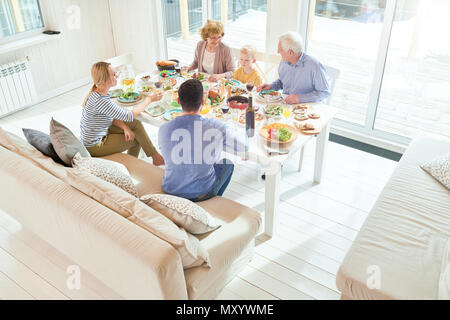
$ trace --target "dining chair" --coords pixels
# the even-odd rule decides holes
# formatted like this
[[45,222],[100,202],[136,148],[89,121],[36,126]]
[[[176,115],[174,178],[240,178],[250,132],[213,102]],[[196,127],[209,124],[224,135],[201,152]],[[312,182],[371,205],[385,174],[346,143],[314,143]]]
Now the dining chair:
[[[255,65],[258,70],[261,74],[265,83],[269,83],[277,78],[278,78],[278,67],[281,61],[281,57],[276,54],[269,54],[261,52],[256,52],[255,57],[256,61]],[[237,62],[237,65],[239,65],[240,55],[240,49],[232,48],[233,55]]]
[[110,63],[112,68],[120,69],[122,67],[128,65],[133,65],[133,54],[131,53],[127,53],[107,60],[104,62]]
[[[330,96],[325,100],[325,104],[330,105],[336,82],[340,74],[340,70],[336,68],[329,66],[323,66],[325,67],[328,78],[330,85]],[[298,172],[301,172],[303,163],[304,155],[304,151],[305,146],[301,147],[300,155],[298,168]]]

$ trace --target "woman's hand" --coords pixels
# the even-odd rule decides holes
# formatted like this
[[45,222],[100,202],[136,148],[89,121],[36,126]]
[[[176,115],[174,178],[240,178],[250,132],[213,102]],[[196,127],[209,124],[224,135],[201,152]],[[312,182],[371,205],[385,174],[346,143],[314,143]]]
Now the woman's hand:
[[135,135],[133,131],[127,126],[122,130],[124,130],[125,140],[127,142],[133,142],[135,138]]
[[208,79],[209,82],[216,82],[223,77],[222,75],[218,74],[215,74],[211,75]]
[[158,92],[149,96],[150,100],[151,98],[150,102],[158,101],[161,100],[162,96],[163,98],[163,93],[159,91]]

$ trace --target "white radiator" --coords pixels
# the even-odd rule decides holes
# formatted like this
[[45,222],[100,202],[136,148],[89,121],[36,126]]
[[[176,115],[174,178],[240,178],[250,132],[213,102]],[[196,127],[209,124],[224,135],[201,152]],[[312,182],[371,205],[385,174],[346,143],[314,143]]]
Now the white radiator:
[[30,105],[37,100],[37,96],[30,68],[29,61],[26,59],[21,61],[16,61],[0,66],[0,117]]

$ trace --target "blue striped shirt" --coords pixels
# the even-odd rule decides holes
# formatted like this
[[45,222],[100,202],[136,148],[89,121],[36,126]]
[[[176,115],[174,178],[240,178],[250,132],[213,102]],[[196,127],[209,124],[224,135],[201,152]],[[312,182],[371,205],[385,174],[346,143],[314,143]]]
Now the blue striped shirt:
[[115,119],[125,122],[131,122],[135,119],[132,111],[121,107],[111,101],[110,97],[102,95],[95,91],[89,96],[86,106],[83,109],[80,125],[81,137],[81,141],[85,147],[92,147],[98,145],[101,141],[103,137],[107,135],[109,128]]
[[285,61],[281,61],[279,68],[279,79],[271,84],[271,89],[275,90],[279,90],[283,89],[283,93],[288,95],[295,94],[300,96],[300,102],[302,103],[319,102],[330,97],[330,86],[327,77],[326,71],[324,67],[319,61],[303,52],[295,66]]

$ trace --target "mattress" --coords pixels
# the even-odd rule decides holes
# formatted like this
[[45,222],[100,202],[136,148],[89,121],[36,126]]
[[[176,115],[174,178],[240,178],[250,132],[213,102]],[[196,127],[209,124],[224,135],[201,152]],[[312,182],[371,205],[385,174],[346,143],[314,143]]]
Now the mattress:
[[430,138],[421,138],[412,142],[377,201],[346,256],[337,274],[337,286],[343,295],[355,299],[437,299],[443,297],[439,290],[449,278],[442,275],[443,262],[448,256],[448,243],[450,235],[450,192],[433,178],[420,168],[420,164],[450,152],[450,142],[437,140]]

